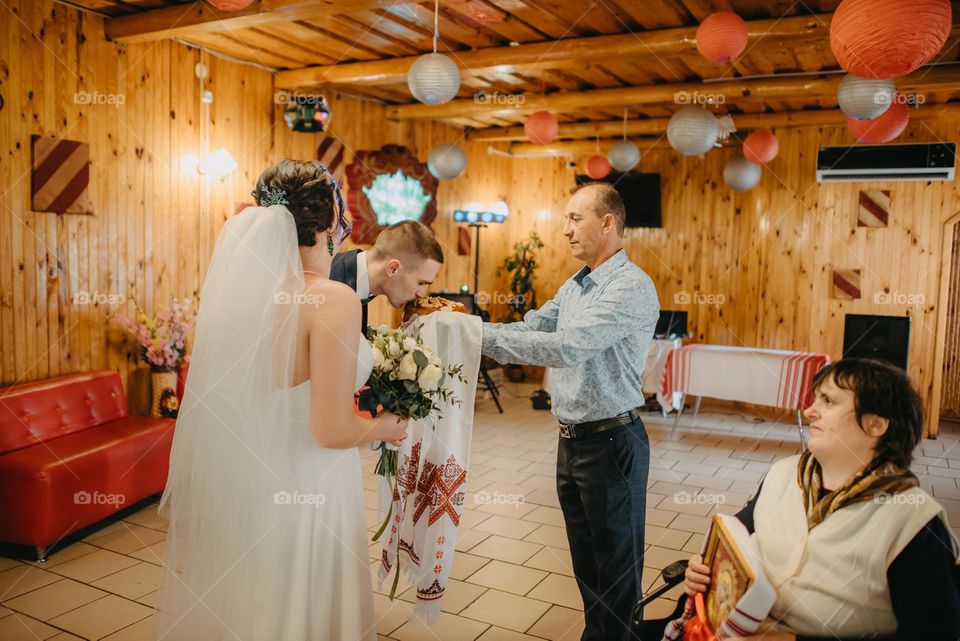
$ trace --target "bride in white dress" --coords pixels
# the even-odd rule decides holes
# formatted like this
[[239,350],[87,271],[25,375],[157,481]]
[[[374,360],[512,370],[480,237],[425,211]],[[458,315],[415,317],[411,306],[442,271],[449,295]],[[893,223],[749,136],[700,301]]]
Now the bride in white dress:
[[372,368],[371,351],[360,335],[361,304],[352,288],[328,279],[333,254],[348,231],[338,184],[320,163],[285,160],[263,172],[253,193],[259,203],[228,220],[220,234],[203,288],[193,354],[170,459],[170,471],[160,510],[169,510],[168,550],[160,587],[158,638],[166,640],[319,641],[376,639],[361,472],[357,447],[373,439],[399,443],[406,436],[407,423],[388,413],[370,421],[353,414],[353,394],[366,380]]

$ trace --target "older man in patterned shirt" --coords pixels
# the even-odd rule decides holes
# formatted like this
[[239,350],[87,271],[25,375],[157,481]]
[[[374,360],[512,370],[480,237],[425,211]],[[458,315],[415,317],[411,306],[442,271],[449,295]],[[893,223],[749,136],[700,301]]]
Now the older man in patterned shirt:
[[538,310],[528,312],[520,324],[484,324],[483,353],[502,363],[533,364],[552,368],[553,410],[560,424],[557,464],[557,486],[575,573],[584,603],[585,625],[582,641],[606,641],[635,639],[630,630],[631,611],[640,597],[644,547],[645,498],[649,464],[649,446],[645,427],[634,409],[644,404],[641,375],[659,314],[659,303],[652,280],[628,258],[623,247],[625,211],[621,197],[611,185],[593,182],[578,189],[566,204],[563,235],[568,239],[573,256],[587,264],[561,286],[555,297]]

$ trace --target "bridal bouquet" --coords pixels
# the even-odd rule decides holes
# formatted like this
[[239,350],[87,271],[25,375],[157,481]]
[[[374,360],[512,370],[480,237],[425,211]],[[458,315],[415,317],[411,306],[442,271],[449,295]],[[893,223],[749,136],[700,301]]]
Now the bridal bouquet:
[[[365,387],[358,393],[358,409],[369,412],[374,416],[381,411],[389,411],[403,418],[418,420],[433,415],[440,416],[441,404],[459,405],[461,401],[443,384],[449,376],[463,382],[462,365],[444,365],[432,347],[421,340],[418,326],[411,335],[400,329],[389,329],[384,325],[374,332],[369,330],[368,339],[373,355],[373,371]],[[375,472],[385,478],[392,492],[395,488],[398,459],[397,448],[386,443],[379,443],[380,455]],[[389,513],[383,524],[372,540],[377,540],[391,517]]]

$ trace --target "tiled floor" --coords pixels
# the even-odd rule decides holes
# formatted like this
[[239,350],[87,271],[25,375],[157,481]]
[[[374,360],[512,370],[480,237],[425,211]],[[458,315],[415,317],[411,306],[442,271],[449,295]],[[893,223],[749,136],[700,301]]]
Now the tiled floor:
[[[572,574],[562,518],[554,488],[556,429],[549,413],[532,411],[528,397],[532,387],[508,385],[504,392],[505,414],[499,415],[490,400],[479,401],[473,441],[469,492],[457,545],[458,550],[440,621],[432,628],[408,620],[413,598],[408,584],[401,583],[399,599],[392,602],[382,593],[375,594],[379,638],[400,641],[514,641],[544,639],[559,641],[579,639],[582,628],[581,602]],[[57,552],[42,565],[0,557],[0,639],[11,641],[106,639],[113,641],[144,641],[150,638],[156,586],[165,540],[165,524],[156,514],[154,505],[103,528]],[[737,510],[751,496],[767,467],[775,459],[799,451],[796,427],[729,412],[702,410],[694,426],[687,415],[673,431],[672,420],[645,414],[652,450],[648,497],[644,588],[654,585],[661,567],[698,551],[712,512]],[[914,468],[922,483],[944,506],[953,524],[960,525],[960,428],[945,423],[940,439],[921,443]],[[374,526],[376,500],[372,453],[365,451],[368,525]],[[672,609],[679,587],[647,609],[650,618]],[[376,545],[371,545],[371,568],[375,566]]]

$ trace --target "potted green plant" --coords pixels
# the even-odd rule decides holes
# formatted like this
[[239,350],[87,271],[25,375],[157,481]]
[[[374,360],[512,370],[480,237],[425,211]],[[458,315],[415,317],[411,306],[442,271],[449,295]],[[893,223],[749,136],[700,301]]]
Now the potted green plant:
[[[536,294],[534,287],[535,272],[538,265],[537,251],[544,246],[536,232],[531,232],[529,238],[515,244],[512,254],[508,255],[497,270],[498,277],[506,273],[509,280],[510,295],[507,301],[507,313],[500,321],[505,323],[521,321],[526,312],[537,308]],[[522,382],[525,378],[523,367],[519,365],[507,365],[506,371],[509,381]]]

